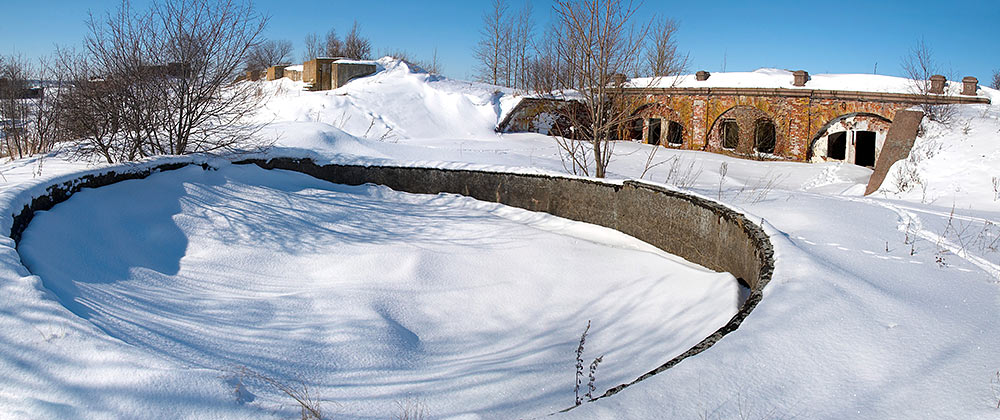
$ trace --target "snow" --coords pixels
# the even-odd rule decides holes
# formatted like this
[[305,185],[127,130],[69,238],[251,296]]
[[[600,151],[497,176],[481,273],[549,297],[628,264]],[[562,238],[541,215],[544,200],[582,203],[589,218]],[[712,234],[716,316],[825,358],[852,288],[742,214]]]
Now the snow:
[[331,415],[336,418],[363,413],[384,418],[393,415],[394,401],[416,397],[432,412],[446,416],[480,412],[485,419],[547,414],[563,397],[548,385],[566,373],[564,347],[572,346],[589,319],[593,321],[591,347],[604,354],[609,383],[625,382],[676,356],[730,320],[740,303],[736,279],[692,265],[615,231],[452,195],[417,195],[394,192],[384,187],[350,187],[334,185],[301,174],[267,171],[254,167],[225,167],[213,172],[193,167],[79,193],[52,211],[39,213],[25,233],[19,250],[25,263],[66,308],[112,337],[183,366],[223,371],[228,365],[245,366],[286,383],[308,381],[313,391],[338,403]]
[[335,63],[340,64],[357,64],[374,65],[378,65],[378,62],[374,60],[360,60],[344,59],[340,59],[335,61]]
[[[924,121],[925,133],[915,142],[911,158],[895,163],[878,193],[888,197],[935,204],[939,206],[996,210],[1000,207],[1000,133],[1000,114],[996,110],[999,105],[969,105],[956,108],[956,115],[949,125],[931,121]],[[994,101],[1000,99],[1000,95],[994,95]]]
[[[598,392],[631,379],[702,338],[734,307],[732,283],[607,229],[450,195],[410,195],[374,186],[348,187],[323,183],[301,175],[232,165],[219,158],[171,157],[117,167],[71,160],[57,153],[0,164],[0,214],[13,215],[48,185],[107,170],[133,170],[168,161],[207,162],[214,170],[193,167],[78,193],[31,223],[19,254],[8,237],[0,243],[0,412],[10,418],[290,418],[298,413],[291,399],[258,380],[237,374],[240,365],[294,384],[305,381],[331,418],[388,418],[410,404],[424,405],[427,418],[538,418],[565,408],[572,402],[573,351],[587,318],[594,322],[584,359],[608,353],[597,373]],[[551,417],[565,419],[671,418],[863,418],[976,419],[997,417],[1000,334],[1000,227],[1000,201],[991,182],[999,173],[1000,106],[962,104],[950,126],[927,121],[909,162],[896,163],[882,189],[868,197],[862,195],[871,170],[844,163],[765,162],[626,142],[616,143],[609,182],[639,177],[652,150],[658,163],[644,179],[724,202],[763,224],[775,248],[776,269],[760,303],[739,328],[706,351],[614,395]],[[495,134],[491,128],[519,97],[506,89],[431,76],[384,58],[382,71],[330,92],[304,92],[289,80],[263,83],[273,96],[259,114],[276,146],[268,155],[311,157],[317,161],[564,174],[555,142],[538,134]],[[814,75],[806,89],[877,89],[876,78]],[[730,78],[741,87],[789,82],[792,75],[760,71]],[[10,216],[0,218],[0,232],[10,229]],[[724,83],[726,74],[713,74],[709,82]],[[996,104],[998,92],[980,88]]]
[[[810,74],[807,83],[801,87],[793,85],[793,71],[770,68],[763,68],[750,72],[713,72],[707,80],[697,81],[695,75],[690,74],[673,77],[637,78],[630,80],[629,85],[633,87],[729,88],[774,88],[797,89],[834,90],[888,93],[914,93],[913,81],[907,78],[870,74]],[[944,94],[953,96],[959,95],[962,90],[962,81],[947,81]],[[983,96],[982,92],[986,88],[980,88],[980,96]]]

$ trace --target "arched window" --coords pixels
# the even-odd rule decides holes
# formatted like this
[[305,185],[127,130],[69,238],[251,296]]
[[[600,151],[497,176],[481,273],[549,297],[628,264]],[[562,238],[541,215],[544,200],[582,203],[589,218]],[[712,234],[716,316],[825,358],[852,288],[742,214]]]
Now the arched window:
[[755,140],[756,150],[760,153],[771,154],[774,152],[776,140],[775,124],[769,120],[762,120],[757,121],[755,125]]
[[722,131],[722,138],[723,142],[722,147],[725,149],[736,149],[739,142],[739,128],[737,122],[734,120],[724,120],[721,127]]
[[667,141],[669,145],[678,146],[683,144],[683,126],[679,123],[675,121],[670,121],[668,125],[667,137]]

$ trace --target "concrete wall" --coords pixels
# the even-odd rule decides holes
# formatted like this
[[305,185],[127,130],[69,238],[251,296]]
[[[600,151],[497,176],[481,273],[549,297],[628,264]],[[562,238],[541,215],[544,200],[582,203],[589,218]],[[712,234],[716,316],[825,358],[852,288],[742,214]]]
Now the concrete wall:
[[[307,159],[276,158],[269,160],[245,160],[236,164],[253,164],[265,169],[282,169],[300,172],[335,183],[353,185],[372,183],[386,186],[398,191],[429,194],[452,193],[599,225],[618,230],[693,262],[714,270],[730,272],[751,289],[740,311],[727,324],[681,355],[666,362],[632,382],[609,389],[602,397],[612,395],[624,388],[662,371],[708,348],[728,333],[735,330],[761,299],[763,289],[770,279],[774,266],[772,245],[764,231],[741,214],[712,201],[640,182],[626,181],[621,185],[583,179],[478,171],[404,167],[337,165],[318,165]],[[185,167],[188,163],[171,163],[120,173],[111,170],[102,174],[88,175],[48,187],[47,194],[36,198],[14,217],[10,237],[17,242],[36,211],[48,210],[83,188],[94,188],[130,179],[141,179],[153,173]]]
[[303,70],[301,74],[301,80],[309,84],[312,91],[337,89],[355,78],[367,76],[375,73],[377,69],[376,65],[372,64],[355,62],[338,62],[341,58],[317,58],[303,63]]
[[372,64],[358,63],[345,63],[342,62],[333,64],[333,71],[336,75],[335,86],[332,87],[335,89],[347,84],[351,80],[355,78],[368,76],[374,74],[377,70],[376,65]]
[[331,75],[333,62],[337,60],[334,58],[317,58],[312,60],[306,61],[303,65],[303,69],[301,77],[302,81],[310,85],[309,89],[314,91],[321,90],[330,90],[332,87],[332,79]]
[[289,66],[285,65],[275,65],[277,66],[272,66],[267,69],[266,76],[266,80],[271,81],[279,79],[284,77],[284,69]]
[[920,111],[900,111],[888,131],[884,146],[879,156],[873,173],[866,188],[865,195],[869,195],[878,189],[882,184],[887,175],[889,170],[894,163],[900,160],[906,159],[909,155],[916,138],[924,114]]

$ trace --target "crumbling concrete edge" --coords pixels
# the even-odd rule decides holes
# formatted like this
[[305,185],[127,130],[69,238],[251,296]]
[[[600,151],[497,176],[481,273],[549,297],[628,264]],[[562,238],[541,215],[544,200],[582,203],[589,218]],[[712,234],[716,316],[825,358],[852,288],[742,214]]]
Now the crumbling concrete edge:
[[[611,388],[594,400],[611,396],[630,386],[673,367],[685,359],[708,349],[726,335],[736,330],[762,299],[764,288],[771,279],[775,264],[773,247],[766,232],[740,212],[711,200],[643,182],[627,181],[619,184],[595,180],[534,174],[414,167],[319,164],[308,158],[272,158],[237,160],[236,165],[252,164],[265,169],[280,169],[298,172],[335,183],[350,185],[379,184],[404,192],[429,194],[452,193],[599,225],[621,231],[671,253],[712,269],[730,272],[751,290],[738,312],[723,326],[691,348],[634,380]],[[143,179],[155,173],[179,169],[193,165],[211,169],[210,163],[191,161],[162,163],[144,167],[111,169],[52,184],[45,188],[45,193],[34,197],[13,218],[9,235],[17,245],[36,211],[48,210],[85,188],[96,188],[128,180]],[[679,220],[662,215],[659,210],[696,217],[700,220]],[[692,228],[677,235],[673,232],[686,227]],[[674,224],[659,225],[660,220],[670,221]]]

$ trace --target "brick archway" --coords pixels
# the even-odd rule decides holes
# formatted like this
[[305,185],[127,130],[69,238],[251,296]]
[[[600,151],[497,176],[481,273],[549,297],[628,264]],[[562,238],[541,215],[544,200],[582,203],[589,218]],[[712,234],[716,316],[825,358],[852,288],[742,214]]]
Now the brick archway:
[[[630,113],[629,127],[633,127],[629,138],[641,140],[645,143],[676,147],[683,147],[685,142],[685,122],[679,112],[665,104],[657,102],[650,102],[639,106]],[[637,127],[641,127],[641,131],[638,136],[634,136]]]
[[[761,124],[769,124],[773,127],[778,128],[775,117],[766,111],[756,107],[747,105],[736,105],[719,114],[712,123],[706,137],[705,144],[705,150],[746,156],[756,154],[756,141],[755,136]],[[785,140],[780,130],[775,129],[774,150],[778,149]],[[736,145],[731,144],[734,135]]]
[[[812,162],[835,161],[855,162],[855,154],[852,146],[856,146],[855,138],[863,133],[872,138],[877,155],[881,149],[892,121],[886,117],[872,112],[851,112],[834,117],[821,126],[810,141],[807,151],[807,160]],[[834,151],[830,148],[837,149],[843,149]]]

